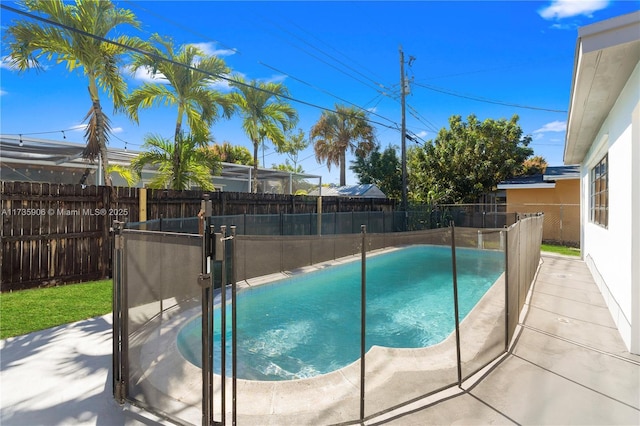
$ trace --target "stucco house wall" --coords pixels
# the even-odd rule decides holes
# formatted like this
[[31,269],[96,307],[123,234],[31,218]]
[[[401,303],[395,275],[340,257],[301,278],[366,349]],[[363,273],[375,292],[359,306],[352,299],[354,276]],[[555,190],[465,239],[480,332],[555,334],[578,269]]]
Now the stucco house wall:
[[[638,313],[640,309],[640,295],[638,291],[640,276],[638,269],[640,262],[640,251],[637,246],[640,235],[640,93],[640,64],[638,64],[620,96],[602,126],[582,163],[581,174],[582,211],[584,239],[582,250],[584,258],[601,290],[623,338],[635,354],[640,352],[640,331]],[[608,154],[609,204],[608,228],[592,223],[589,219],[589,212],[590,171],[604,156]],[[635,319],[635,328],[631,325]]]
[[605,300],[622,338],[631,353],[640,354],[640,11],[585,26],[578,29],[564,156],[565,164],[580,163],[582,254]]
[[550,241],[579,246],[580,242],[580,179],[563,179],[555,182],[555,188],[534,188],[506,189],[507,213],[532,213],[541,211],[544,213],[543,236],[543,241]]

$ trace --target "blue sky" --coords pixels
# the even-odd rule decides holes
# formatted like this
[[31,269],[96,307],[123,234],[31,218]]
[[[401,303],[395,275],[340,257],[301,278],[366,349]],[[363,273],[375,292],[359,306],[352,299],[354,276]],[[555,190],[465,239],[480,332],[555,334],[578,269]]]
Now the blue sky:
[[[533,137],[534,154],[544,156],[551,165],[561,165],[574,57],[578,27],[637,10],[638,1],[556,0],[552,1],[505,1],[321,2],[115,1],[118,6],[132,10],[143,25],[140,30],[125,30],[146,39],[153,33],[174,37],[176,44],[197,44],[207,52],[221,55],[232,70],[250,79],[285,82],[292,96],[304,103],[293,103],[300,115],[299,127],[308,132],[322,112],[311,104],[331,109],[336,103],[357,105],[372,112],[371,119],[386,126],[375,125],[380,146],[400,146],[399,45],[405,53],[405,72],[411,83],[407,103],[407,130],[422,140],[434,139],[438,130],[447,126],[449,116],[474,114],[480,118],[508,118],[518,113],[523,131]],[[85,77],[77,73],[68,73],[63,65],[50,64],[44,72],[30,71],[20,74],[3,63],[0,72],[0,132],[50,139],[83,142],[83,130],[78,130],[89,106]],[[172,137],[177,112],[175,108],[161,107],[141,112],[139,126],[122,114],[110,115],[115,133],[109,146],[140,149],[145,134],[152,133]],[[216,142],[226,141],[252,149],[238,118],[218,121],[212,129]],[[316,162],[311,146],[298,155],[305,172],[322,176],[323,183],[338,183],[339,171]],[[268,145],[264,152],[264,165],[284,163],[285,158]],[[126,75],[130,90],[145,82],[145,74]],[[19,16],[5,9],[1,11],[2,30]],[[357,184],[356,176],[347,171],[347,184]],[[107,113],[112,110],[102,96]],[[3,43],[2,56],[8,54]],[[224,83],[218,89],[228,90]]]

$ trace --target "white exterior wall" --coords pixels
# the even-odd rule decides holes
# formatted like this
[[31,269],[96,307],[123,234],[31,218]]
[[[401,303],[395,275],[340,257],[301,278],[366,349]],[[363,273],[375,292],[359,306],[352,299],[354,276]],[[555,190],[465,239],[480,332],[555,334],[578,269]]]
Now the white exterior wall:
[[[640,249],[638,241],[640,237],[640,132],[638,128],[640,122],[640,64],[638,64],[598,133],[582,163],[581,174],[581,184],[583,236],[583,255],[605,299],[623,340],[631,352],[640,354]],[[608,153],[609,205],[608,229],[590,222],[590,171],[603,157]]]

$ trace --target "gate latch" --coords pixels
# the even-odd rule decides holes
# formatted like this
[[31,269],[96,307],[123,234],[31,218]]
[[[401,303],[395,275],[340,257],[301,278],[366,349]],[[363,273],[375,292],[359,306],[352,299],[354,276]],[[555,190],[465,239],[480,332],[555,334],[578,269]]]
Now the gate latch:
[[210,273],[201,273],[198,278],[198,284],[201,288],[205,288],[210,287],[212,282]]

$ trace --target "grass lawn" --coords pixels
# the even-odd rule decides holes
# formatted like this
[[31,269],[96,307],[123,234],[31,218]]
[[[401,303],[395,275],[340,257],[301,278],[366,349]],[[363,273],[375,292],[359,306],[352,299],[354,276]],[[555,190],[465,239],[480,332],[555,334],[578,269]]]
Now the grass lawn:
[[571,247],[557,245],[543,244],[541,246],[541,251],[546,252],[550,252],[558,254],[566,255],[571,256],[580,257],[580,249]]
[[112,311],[112,280],[104,280],[87,283],[71,284],[56,287],[24,290],[7,293],[0,293],[0,339],[26,334],[35,331],[107,314]]

